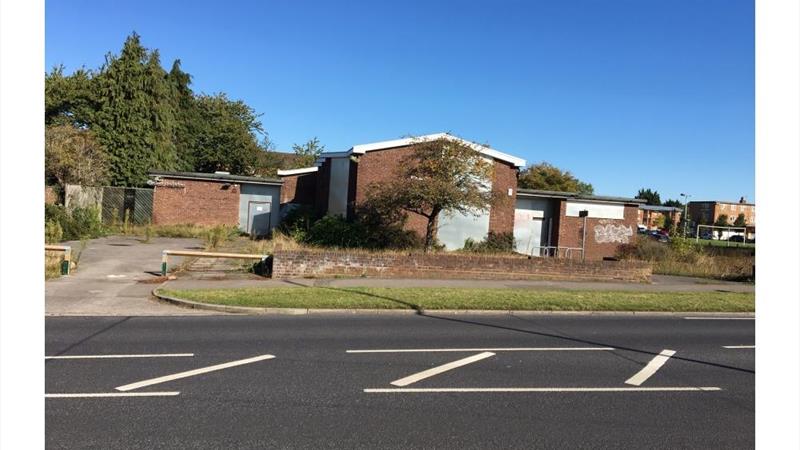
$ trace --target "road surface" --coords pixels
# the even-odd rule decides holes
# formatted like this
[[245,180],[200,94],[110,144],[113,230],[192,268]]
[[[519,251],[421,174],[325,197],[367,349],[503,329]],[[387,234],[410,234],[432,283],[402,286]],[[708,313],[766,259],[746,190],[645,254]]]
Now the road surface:
[[46,319],[46,437],[48,448],[665,448],[752,448],[754,444],[754,320],[739,316],[731,320],[655,315],[340,315],[294,316],[116,317],[51,317]]

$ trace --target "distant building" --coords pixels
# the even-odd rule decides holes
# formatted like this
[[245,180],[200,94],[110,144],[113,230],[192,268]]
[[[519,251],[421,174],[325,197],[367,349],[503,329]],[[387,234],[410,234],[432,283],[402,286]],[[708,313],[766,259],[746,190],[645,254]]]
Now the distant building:
[[649,230],[654,230],[662,228],[665,220],[668,216],[676,226],[680,222],[682,215],[682,208],[665,206],[645,205],[639,205],[638,212],[638,224],[643,227]]
[[755,204],[749,203],[742,197],[738,202],[724,201],[691,201],[688,205],[688,212],[691,222],[697,225],[713,225],[722,214],[728,216],[728,223],[732,226],[739,214],[744,214],[746,226],[755,226],[756,221],[755,208]]

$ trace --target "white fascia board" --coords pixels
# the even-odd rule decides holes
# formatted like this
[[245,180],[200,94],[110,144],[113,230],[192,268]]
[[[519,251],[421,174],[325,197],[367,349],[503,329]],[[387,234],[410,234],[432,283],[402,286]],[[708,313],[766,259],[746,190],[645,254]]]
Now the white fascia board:
[[349,152],[355,154],[364,154],[365,152],[404,146],[410,145],[417,141],[426,141],[445,138],[460,142],[471,147],[482,154],[489,156],[493,158],[511,163],[518,167],[524,167],[526,163],[525,159],[518,158],[496,150],[444,133],[437,133],[413,138],[409,138],[365,144],[357,145],[351,148]]
[[316,166],[312,166],[314,167],[309,167],[296,169],[286,170],[278,170],[277,173],[278,176],[287,176],[303,174],[317,172],[320,168]]

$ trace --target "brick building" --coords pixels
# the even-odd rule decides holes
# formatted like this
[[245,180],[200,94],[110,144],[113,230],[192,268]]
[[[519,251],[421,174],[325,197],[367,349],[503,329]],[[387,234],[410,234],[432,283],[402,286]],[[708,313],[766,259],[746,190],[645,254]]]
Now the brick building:
[[[482,240],[490,233],[513,233],[518,251],[536,256],[555,255],[580,256],[581,248],[585,247],[586,259],[601,259],[615,254],[619,245],[629,242],[635,233],[637,221],[637,210],[641,200],[615,197],[583,196],[572,193],[525,190],[517,190],[517,179],[520,168],[526,166],[523,159],[443,133],[420,137],[429,140],[444,138],[457,140],[472,147],[493,164],[490,188],[507,201],[499,201],[487,211],[474,215],[442,212],[439,219],[437,239],[449,250],[463,247],[465,239]],[[319,215],[331,214],[352,217],[355,205],[366,200],[371,184],[390,180],[398,176],[400,161],[414,150],[412,139],[399,139],[354,146],[347,151],[323,153],[314,167],[277,171],[283,182],[281,201],[283,209],[295,204],[312,205]],[[405,227],[421,235],[425,234],[426,218],[410,213]],[[586,210],[586,220],[578,214]]]
[[746,225],[754,227],[756,222],[755,208],[755,204],[749,203],[742,197],[738,202],[720,201],[692,201],[688,203],[688,212],[690,221],[695,225],[712,225],[718,220],[719,216],[724,215],[728,216],[728,223],[732,226],[739,214],[744,214]]
[[211,226],[220,225],[238,226],[241,231],[254,235],[259,236],[268,234],[280,221],[279,209],[282,180],[257,177],[236,176],[221,171],[213,174],[201,173],[150,171],[150,177],[154,186],[152,223],[159,225],[192,224]]
[[663,228],[664,221],[668,218],[672,220],[672,223],[676,225],[680,222],[682,215],[682,209],[676,207],[649,205],[641,204],[638,209],[637,221],[640,226],[650,230],[654,230]]

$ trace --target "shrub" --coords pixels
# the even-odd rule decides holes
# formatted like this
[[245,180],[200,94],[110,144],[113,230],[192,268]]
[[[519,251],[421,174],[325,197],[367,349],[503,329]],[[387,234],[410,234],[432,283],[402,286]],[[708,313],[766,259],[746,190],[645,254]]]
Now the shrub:
[[308,234],[315,219],[315,215],[313,207],[306,205],[295,205],[288,210],[279,227],[279,231],[287,235],[298,242],[305,242]]
[[218,225],[214,227],[206,229],[203,235],[204,242],[206,250],[216,249],[221,243],[229,240],[238,235],[238,228],[233,226]]
[[310,228],[306,237],[306,242],[313,245],[344,248],[364,247],[364,228],[360,223],[346,221],[343,217],[339,216],[328,215],[315,222]]
[[48,220],[45,225],[45,242],[48,244],[54,244],[62,241],[63,237],[63,231],[61,227],[60,223],[54,220]]
[[63,240],[74,240],[96,238],[105,235],[105,230],[102,224],[98,207],[75,208],[70,211],[64,207],[59,205],[45,205],[45,221],[56,223],[61,227]]
[[515,249],[515,241],[512,233],[501,233],[489,232],[483,241],[477,242],[470,238],[466,239],[464,245],[463,250],[465,251],[487,253],[498,253],[513,252]]

